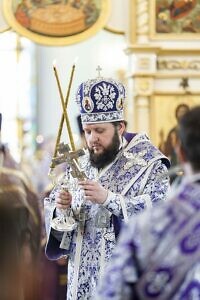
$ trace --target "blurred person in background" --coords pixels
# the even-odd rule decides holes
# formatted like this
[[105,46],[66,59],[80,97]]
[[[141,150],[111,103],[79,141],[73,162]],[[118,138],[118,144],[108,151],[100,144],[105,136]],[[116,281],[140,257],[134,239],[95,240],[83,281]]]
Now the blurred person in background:
[[[176,152],[176,148],[178,140],[178,132],[177,134],[178,129],[178,125],[181,118],[185,113],[189,111],[190,107],[186,104],[184,103],[182,103],[178,105],[175,110],[175,116],[177,123],[168,133],[163,149],[163,153],[169,158],[171,163],[171,167],[174,167],[178,165],[179,164],[178,157]],[[177,173],[176,175],[176,173],[170,177],[170,181],[172,184],[179,174]]]
[[[66,283],[67,279],[66,270],[67,269],[66,260],[52,262],[47,259],[44,253],[44,248],[46,241],[45,231],[43,229],[43,209],[40,199],[51,187],[47,185],[48,181],[44,174],[48,169],[51,156],[51,139],[45,140],[37,150],[41,153],[34,158],[29,155],[29,160],[24,161],[17,163],[11,154],[8,146],[0,140],[0,219],[1,225],[0,230],[2,246],[0,251],[1,261],[0,267],[2,267],[1,272],[3,272],[0,281],[0,299],[5,300],[22,300],[22,296],[24,296],[23,300],[64,300],[66,293]],[[0,114],[0,130],[2,122],[2,114]],[[25,287],[27,291],[21,291]],[[10,256],[10,263],[7,262]],[[13,288],[8,286],[13,284]],[[9,205],[5,206],[6,202]]]
[[41,246],[41,219],[37,196],[30,189],[25,179],[20,172],[9,168],[0,167],[0,237],[1,241],[0,254],[0,265],[1,269],[0,276],[0,299],[7,300],[39,300],[39,273],[38,271]]

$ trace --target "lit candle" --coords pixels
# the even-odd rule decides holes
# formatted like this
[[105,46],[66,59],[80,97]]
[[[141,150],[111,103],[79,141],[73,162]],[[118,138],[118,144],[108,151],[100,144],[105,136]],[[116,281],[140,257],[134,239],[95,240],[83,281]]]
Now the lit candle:
[[[56,79],[56,80],[58,86],[60,97],[62,105],[63,111],[59,126],[54,153],[53,157],[55,158],[57,156],[57,152],[58,146],[59,145],[62,132],[64,121],[65,119],[66,123],[67,129],[71,146],[72,151],[76,150],[75,149],[75,147],[72,133],[67,112],[66,110],[69,98],[70,91],[75,68],[75,64],[73,64],[70,77],[70,81],[68,87],[67,94],[65,102],[63,96],[63,95],[60,83],[56,66],[56,62],[54,59],[53,64],[53,68]],[[53,169],[55,167],[52,161],[50,168],[51,169]]]
[[[56,140],[56,141],[53,157],[55,158],[57,156],[57,152],[58,146],[60,142],[60,138],[62,133],[62,131],[64,120],[64,113],[62,113],[62,116],[61,121],[59,125],[58,134]],[[53,68],[56,79],[57,84],[58,86],[60,97],[63,98],[61,87],[57,71],[56,66],[56,60],[54,60],[53,63]],[[50,168],[52,168],[53,170],[54,166],[52,162]]]
[[76,64],[79,58],[78,56],[76,57],[75,57],[73,65],[77,65]]
[[56,79],[56,81],[58,86],[60,97],[63,105],[64,101],[63,98],[62,91],[59,79],[58,74],[56,67],[56,61],[54,60],[53,64],[53,68]]
[[[78,56],[75,60],[73,65],[72,66],[70,77],[69,85],[68,86],[67,93],[65,101],[65,107],[67,107],[69,99],[70,91],[71,91],[71,87],[73,79],[75,68],[75,62],[77,62],[78,58]],[[68,126],[67,126],[69,138],[72,150],[73,151],[75,151],[75,146],[73,137],[72,132],[69,121],[68,119]]]

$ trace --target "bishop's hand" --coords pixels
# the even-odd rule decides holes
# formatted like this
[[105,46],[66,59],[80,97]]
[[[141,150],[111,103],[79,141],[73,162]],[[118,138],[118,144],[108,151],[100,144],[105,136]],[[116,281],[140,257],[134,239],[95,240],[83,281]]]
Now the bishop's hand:
[[72,196],[70,192],[66,190],[62,189],[64,190],[59,191],[57,196],[55,200],[56,202],[56,208],[61,210],[65,210],[69,208],[71,204],[72,200]]
[[79,184],[80,188],[84,190],[85,200],[88,200],[94,203],[102,204],[106,201],[108,194],[108,190],[105,189],[101,184],[96,181],[92,180],[86,180],[82,181],[79,181]]

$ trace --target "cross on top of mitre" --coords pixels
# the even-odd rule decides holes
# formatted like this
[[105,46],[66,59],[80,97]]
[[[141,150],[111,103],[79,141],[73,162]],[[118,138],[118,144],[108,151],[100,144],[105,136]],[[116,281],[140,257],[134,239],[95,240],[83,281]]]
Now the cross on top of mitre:
[[98,73],[98,75],[96,76],[101,77],[101,73],[102,69],[98,64],[98,68],[97,66],[96,70]]

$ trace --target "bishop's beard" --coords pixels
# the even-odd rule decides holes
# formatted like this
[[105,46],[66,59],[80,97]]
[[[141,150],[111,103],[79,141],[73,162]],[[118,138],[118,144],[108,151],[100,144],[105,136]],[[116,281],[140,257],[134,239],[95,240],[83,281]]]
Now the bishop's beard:
[[116,156],[119,151],[120,141],[117,131],[116,129],[114,135],[110,144],[107,148],[105,148],[103,152],[99,154],[95,154],[93,149],[89,149],[91,165],[94,167],[99,168],[97,169],[103,168],[115,160]]

